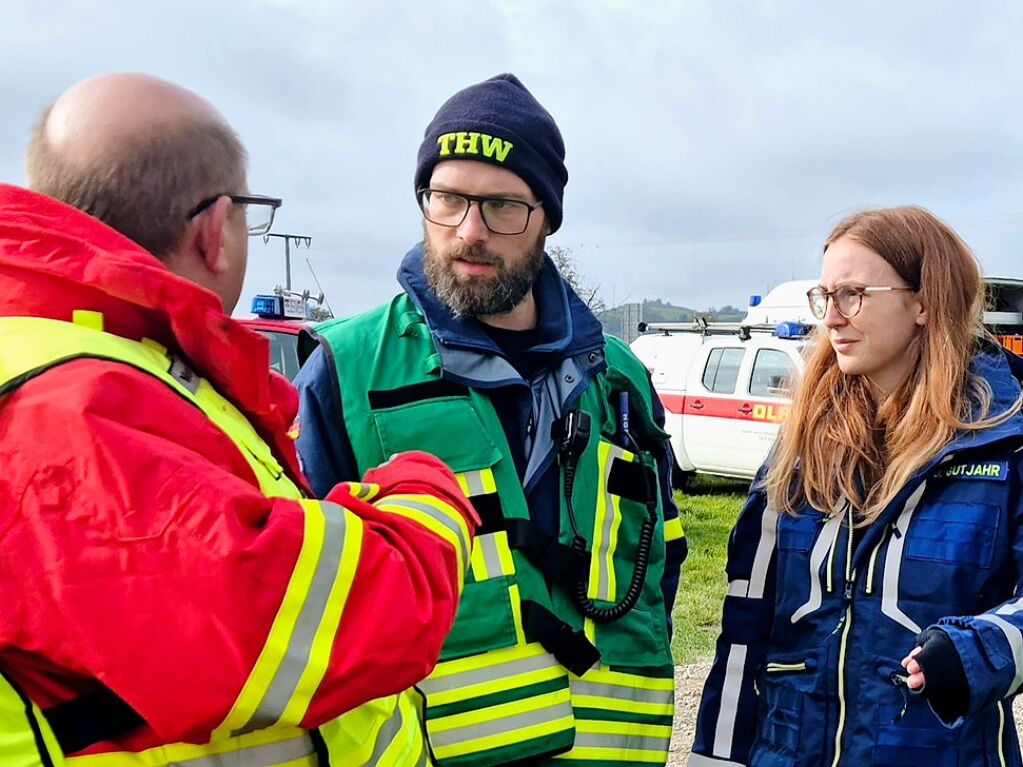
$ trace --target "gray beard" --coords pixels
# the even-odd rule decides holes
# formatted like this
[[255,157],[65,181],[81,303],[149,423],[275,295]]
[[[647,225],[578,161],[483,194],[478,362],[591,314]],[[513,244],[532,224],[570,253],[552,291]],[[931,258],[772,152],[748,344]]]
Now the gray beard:
[[[513,270],[509,270],[501,257],[478,245],[456,248],[442,254],[435,249],[427,234],[424,239],[424,272],[431,289],[440,300],[457,315],[475,317],[506,314],[526,298],[543,268],[545,237],[541,235],[527,252],[525,260]],[[492,277],[459,277],[454,271],[452,262],[455,258],[497,266],[497,274]]]

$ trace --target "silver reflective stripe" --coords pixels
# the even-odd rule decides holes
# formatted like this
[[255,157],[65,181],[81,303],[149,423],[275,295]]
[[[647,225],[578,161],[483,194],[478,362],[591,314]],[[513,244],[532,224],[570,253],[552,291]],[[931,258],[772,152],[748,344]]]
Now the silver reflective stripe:
[[418,685],[427,696],[432,693],[462,688],[489,681],[496,678],[507,678],[517,675],[553,667],[559,664],[551,657],[545,653],[530,657],[510,661],[478,669],[475,669],[436,678],[432,677],[425,679]]
[[669,690],[650,690],[633,687],[588,682],[572,679],[570,684],[573,695],[582,695],[604,697],[619,700],[656,704],[665,704],[669,705],[673,703],[673,692]]
[[210,755],[188,760],[171,762],[167,767],[272,767],[315,754],[315,751],[310,735],[305,734],[299,737],[221,754]]
[[499,554],[497,542],[497,534],[487,534],[477,537],[475,544],[481,552],[486,567],[488,576],[491,578],[497,577],[504,574]]
[[662,737],[597,733],[576,732],[574,747],[608,748],[618,750],[636,750],[667,751],[670,739],[670,733]]
[[469,491],[468,495],[472,496],[484,494],[483,476],[482,471],[470,471],[463,474]]
[[743,767],[743,765],[731,761],[715,759],[693,753],[688,757],[688,767]]
[[776,543],[778,516],[778,511],[768,505],[763,512],[761,522],[761,534],[754,557],[749,582],[747,597],[757,599],[763,598],[765,591],[769,567]]
[[712,753],[716,756],[727,757],[731,754],[737,712],[743,679],[747,650],[746,645],[731,645],[727,659],[724,679]]
[[995,614],[1000,615],[1012,615],[1023,610],[1023,596],[1013,601],[1004,604],[995,611]]
[[403,721],[402,711],[396,699],[396,704],[393,714],[387,721],[383,723],[377,735],[372,755],[366,765],[366,767],[372,767],[378,763],[384,752],[401,730]]
[[489,721],[439,732],[430,731],[430,744],[435,747],[445,747],[482,738],[538,725],[571,715],[572,711],[570,703],[566,700],[537,709],[533,709],[517,714]]
[[616,512],[612,496],[607,486],[615,459],[621,459],[625,452],[622,448],[612,445],[608,451],[606,464],[603,472],[604,494],[604,513],[601,522],[601,541],[599,549],[596,555],[593,559],[594,565],[597,569],[597,589],[596,598],[608,601],[613,601],[615,596],[611,594],[609,569],[604,566],[612,546],[612,538]]
[[463,561],[468,562],[470,554],[469,541],[465,538],[461,528],[455,521],[438,509],[428,504],[411,499],[387,497],[378,501],[377,505],[385,510],[387,506],[392,506],[409,508],[430,516],[452,532],[459,542],[459,546],[463,554]]
[[977,620],[992,623],[1002,631],[1010,647],[1015,668],[1014,678],[1004,698],[1014,695],[1023,683],[1023,635],[1018,628],[1001,618],[988,613],[976,616]]
[[790,622],[795,623],[820,607],[822,603],[823,587],[821,579],[821,568],[830,551],[834,546],[838,530],[841,526],[843,520],[841,516],[837,515],[832,517],[823,525],[811,552],[809,565],[810,573],[810,592],[808,600],[794,612]]
[[925,480],[908,499],[896,522],[895,532],[890,539],[885,557],[882,587],[881,612],[916,635],[922,629],[898,607],[898,592],[903,550],[909,525],[926,487]]
[[738,579],[736,580],[730,581],[728,585],[727,596],[734,596],[744,598],[748,597],[750,581],[742,579]]
[[340,505],[324,501],[319,503],[324,512],[325,528],[323,544],[310,587],[300,612],[285,655],[260,703],[247,723],[232,733],[238,735],[273,726],[280,720],[309,662],[314,638],[327,606],[328,598],[337,578],[346,536],[346,512]]

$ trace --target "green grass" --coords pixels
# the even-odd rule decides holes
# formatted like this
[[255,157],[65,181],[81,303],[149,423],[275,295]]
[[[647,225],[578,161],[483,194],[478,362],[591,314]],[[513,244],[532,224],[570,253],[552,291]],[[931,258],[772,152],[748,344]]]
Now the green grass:
[[720,625],[721,608],[727,587],[724,569],[726,560],[727,539],[746,496],[748,483],[713,477],[698,476],[684,494],[675,494],[690,552],[683,568],[679,590],[673,610],[674,632],[672,647],[675,664],[683,665],[711,659]]

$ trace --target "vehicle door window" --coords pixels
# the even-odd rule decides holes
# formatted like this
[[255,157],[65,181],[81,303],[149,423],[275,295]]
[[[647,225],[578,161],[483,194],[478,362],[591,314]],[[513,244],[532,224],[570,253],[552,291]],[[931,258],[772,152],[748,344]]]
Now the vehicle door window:
[[294,380],[299,370],[299,363],[297,351],[298,335],[268,331],[261,331],[269,338],[271,345],[271,368],[284,375],[290,380]]
[[734,393],[738,376],[739,369],[745,350],[740,348],[720,348],[710,351],[702,378],[703,386],[710,392],[730,394]]
[[751,396],[760,396],[781,397],[786,396],[794,367],[792,359],[786,352],[774,349],[759,349],[755,357],[751,375],[749,392]]

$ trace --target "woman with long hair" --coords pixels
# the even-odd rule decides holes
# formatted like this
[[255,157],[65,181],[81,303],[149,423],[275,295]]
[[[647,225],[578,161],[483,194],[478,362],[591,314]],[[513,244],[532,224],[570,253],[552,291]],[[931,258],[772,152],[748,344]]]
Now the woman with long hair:
[[812,311],[820,320],[788,415],[766,465],[760,471],[730,538],[722,630],[700,710],[691,765],[811,766],[919,765],[941,767],[1022,765],[1010,704],[1023,680],[1023,431],[1019,361],[985,338],[982,323],[984,285],[972,252],[951,228],[921,207],[903,207],[859,212],[841,222],[826,240],[820,284],[807,293]]

